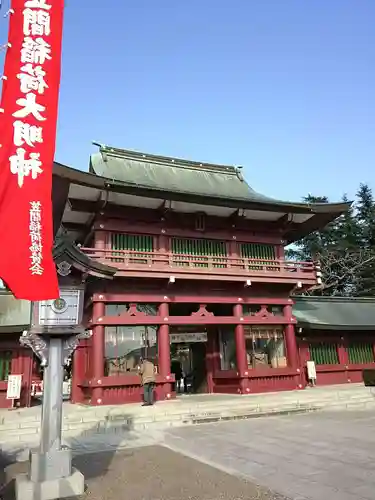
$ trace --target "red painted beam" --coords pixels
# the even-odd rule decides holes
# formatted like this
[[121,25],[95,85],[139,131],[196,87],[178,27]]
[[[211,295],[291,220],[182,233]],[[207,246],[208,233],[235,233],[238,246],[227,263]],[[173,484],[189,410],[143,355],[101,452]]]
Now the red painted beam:
[[[282,376],[295,376],[300,374],[296,369],[286,368],[260,368],[248,368],[246,377],[251,379],[254,378],[270,378]],[[213,377],[219,379],[228,379],[239,378],[238,372],[230,371],[218,371],[220,372],[215,372]]]
[[190,303],[221,304],[234,304],[238,303],[260,305],[264,304],[271,305],[287,305],[293,303],[292,299],[288,298],[262,297],[247,297],[240,294],[228,296],[224,295],[200,295],[198,290],[195,294],[175,294],[172,292],[165,292],[168,294],[143,293],[138,291],[134,293],[130,292],[116,293],[94,293],[92,297],[92,302],[121,303],[131,302],[138,303],[159,303],[163,302],[174,303]]
[[170,236],[188,238],[199,238],[225,240],[230,241],[235,239],[239,242],[268,243],[268,244],[281,245],[282,235],[274,229],[267,234],[267,229],[263,227],[262,232],[256,233],[249,228],[245,231],[240,231],[236,228],[232,228],[228,225],[220,229],[209,229],[202,234],[202,232],[193,230],[187,227],[172,227],[164,222],[155,221],[154,223],[147,222],[143,223],[137,222],[138,223],[129,222],[119,219],[112,219],[108,220],[98,220],[94,223],[93,230],[104,230],[110,232],[124,232],[143,235],[145,234],[154,235],[166,234]]
[[175,267],[168,272],[156,272],[120,270],[116,273],[115,277],[137,278],[153,278],[167,280],[172,274],[176,280],[193,280],[217,282],[217,281],[242,283],[245,284],[247,278],[249,279],[254,283],[284,284],[289,285],[293,288],[296,288],[296,283],[301,282],[303,287],[316,285],[316,279],[313,275],[309,276],[307,273],[302,276],[298,275],[294,275],[292,279],[289,273],[287,276],[276,273],[272,276],[267,275],[266,273],[262,276],[256,276],[249,274],[244,277],[234,275],[220,274],[194,274],[187,272],[184,274],[179,274]]
[[[244,316],[243,318],[231,316],[171,316],[167,318],[159,316],[130,316],[125,314],[121,316],[103,316],[92,319],[91,325],[113,326],[148,325],[157,325],[161,324],[168,325],[229,325],[243,324],[250,325],[274,325],[289,324],[289,320],[282,316],[277,316],[264,318],[253,316]],[[291,319],[292,323],[296,323],[296,319]]]
[[[99,382],[97,379],[92,379],[86,380],[81,383],[78,383],[79,386],[87,388],[98,388],[96,387],[105,388],[109,387],[130,386],[134,386],[141,385],[141,377],[136,373],[132,372],[128,372],[128,374],[121,375],[117,375],[101,377]],[[156,378],[156,384],[173,383],[175,379],[174,374],[170,374],[168,378],[157,375]]]

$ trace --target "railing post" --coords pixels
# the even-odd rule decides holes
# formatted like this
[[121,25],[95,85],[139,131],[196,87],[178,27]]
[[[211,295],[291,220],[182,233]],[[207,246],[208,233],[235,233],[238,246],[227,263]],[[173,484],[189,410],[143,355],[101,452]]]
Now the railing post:
[[[168,254],[169,247],[169,241],[168,237],[164,234],[162,234],[159,236],[158,243],[158,251],[160,255],[163,255],[163,257],[167,256],[166,258],[168,259],[167,252]],[[168,262],[170,265],[170,261],[167,260],[165,263],[163,259],[163,265],[168,265]]]
[[228,269],[229,268],[233,266],[236,267],[238,263],[236,259],[239,259],[237,242],[236,240],[232,240],[229,244],[229,259],[226,260]]

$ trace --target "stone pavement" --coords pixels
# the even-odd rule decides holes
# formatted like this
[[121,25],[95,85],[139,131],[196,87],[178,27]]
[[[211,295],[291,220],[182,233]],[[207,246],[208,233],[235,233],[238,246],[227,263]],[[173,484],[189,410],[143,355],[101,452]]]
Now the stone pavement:
[[172,429],[166,431],[164,436],[165,444],[172,449],[237,476],[253,480],[285,495],[294,500],[375,500],[375,413],[371,411],[357,412],[322,412],[311,414],[274,417]]
[[[85,472],[89,488],[84,500],[112,500],[123,496],[135,500],[202,500],[237,499],[280,500],[286,498],[293,500],[374,500],[375,493],[375,412],[367,411],[322,412],[299,415],[281,416],[181,427],[172,427],[161,430],[149,429],[142,432],[133,432],[93,435],[72,442],[76,456],[77,465]],[[7,467],[8,479],[17,468],[26,465],[19,463]],[[3,461],[0,465],[0,484],[6,480],[6,476],[1,477],[1,470],[6,464],[6,455],[3,453]],[[13,500],[9,486],[5,494],[1,500]]]
[[[88,487],[81,500],[118,500],[122,498],[133,500],[287,500],[280,495],[271,492],[248,481],[223,473],[216,469],[159,446],[151,446],[115,454],[109,452],[92,455],[83,455],[75,459],[75,464],[85,475]],[[20,462],[6,468],[3,480],[8,483],[1,498],[5,500],[14,500],[14,493],[10,479],[16,473],[25,469],[25,465]]]
[[[263,415],[313,411],[328,409],[340,411],[347,410],[370,409],[375,410],[375,391],[361,384],[343,384],[339,386],[319,387],[311,389],[262,394],[242,395],[223,395],[219,394],[186,396],[175,400],[158,402],[154,407],[143,407],[139,404],[96,407],[90,407],[65,403],[63,415],[63,438],[67,444],[101,434],[136,432],[160,430],[173,426],[182,426],[233,419],[258,418]],[[34,408],[0,411],[0,449],[7,450],[14,448],[22,449],[37,446],[40,432],[40,408]]]

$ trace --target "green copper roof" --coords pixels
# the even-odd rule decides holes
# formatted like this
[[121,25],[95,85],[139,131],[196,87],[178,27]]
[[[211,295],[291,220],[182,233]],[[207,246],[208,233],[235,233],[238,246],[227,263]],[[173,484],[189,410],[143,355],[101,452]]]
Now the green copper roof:
[[239,199],[257,202],[280,203],[280,201],[267,197],[254,191],[245,181],[239,167],[201,163],[174,158],[151,155],[132,151],[101,146],[100,152],[92,155],[90,162],[90,170],[99,176],[126,183],[131,183],[144,188],[154,188],[174,192],[180,192],[213,197]]
[[375,299],[371,298],[347,298],[325,297],[294,297],[295,303],[293,309],[293,313],[297,320],[298,326],[313,329],[336,330],[375,330]]
[[[105,146],[95,143],[100,148],[99,152],[90,156],[90,173],[106,182],[106,187],[114,190],[119,189],[141,195],[147,193],[155,197],[164,199],[165,195],[175,200],[205,204],[284,213],[303,213],[329,215],[325,224],[350,208],[350,203],[326,203],[314,204],[285,202],[259,194],[250,187],[243,178],[240,167],[213,164],[185,160],[177,158],[153,155]],[[317,228],[313,227],[309,231]]]

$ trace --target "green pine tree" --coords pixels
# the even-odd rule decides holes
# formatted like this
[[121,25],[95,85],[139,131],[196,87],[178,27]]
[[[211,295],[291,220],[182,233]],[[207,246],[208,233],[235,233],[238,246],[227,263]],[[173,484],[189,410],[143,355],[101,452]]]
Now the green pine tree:
[[[327,252],[335,245],[336,237],[336,222],[332,222],[322,229],[314,232],[297,242],[287,253],[288,257],[298,259],[304,261],[315,260]],[[302,199],[304,203],[329,203],[328,198],[324,196],[322,197],[313,196],[310,194]]]
[[361,184],[357,193],[356,218],[359,233],[358,238],[360,259],[362,263],[357,275],[356,292],[356,296],[375,296],[375,200],[371,188],[366,184]]
[[[369,278],[375,275],[371,270],[370,264],[375,266],[375,262],[368,260],[369,249],[373,247],[372,238],[375,234],[374,219],[371,215],[374,211],[371,190],[366,186],[361,186],[358,195],[358,201],[344,214],[321,230],[315,232],[299,241],[287,255],[299,259],[319,261],[321,268],[323,285],[308,293],[316,295],[349,296],[363,295],[370,293],[375,295],[375,285],[373,290]],[[328,197],[314,197],[310,195],[303,199],[308,203],[328,203]],[[348,198],[344,194],[342,202],[349,202]]]

